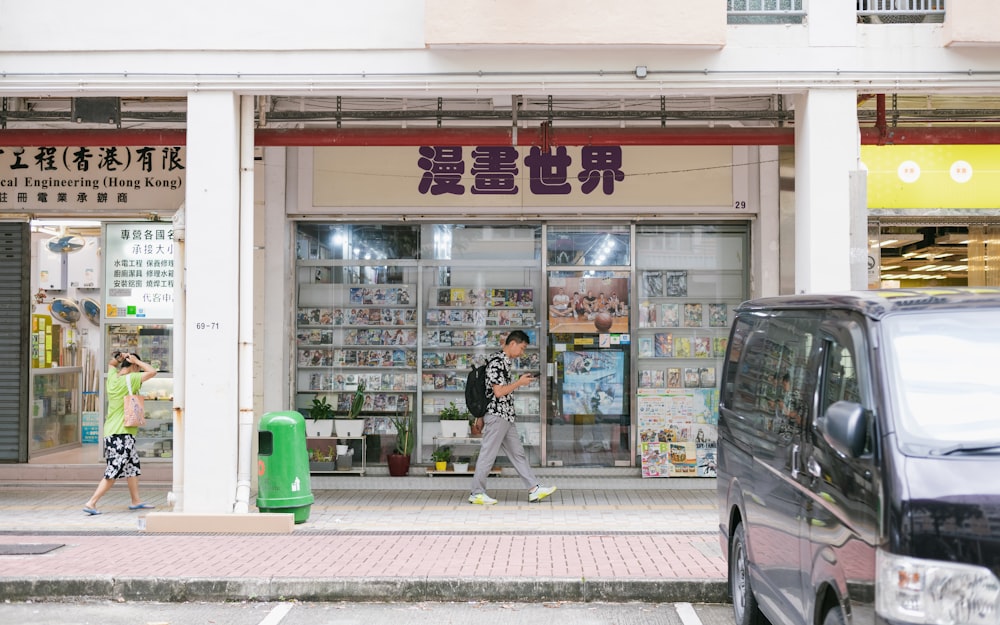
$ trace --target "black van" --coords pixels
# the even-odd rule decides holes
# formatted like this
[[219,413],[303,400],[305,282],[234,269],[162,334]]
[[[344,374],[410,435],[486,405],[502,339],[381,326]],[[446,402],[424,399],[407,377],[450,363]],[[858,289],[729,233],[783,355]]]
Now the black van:
[[944,288],[875,291],[764,298],[737,307],[721,379],[717,477],[721,541],[728,558],[728,579],[737,623],[785,625],[899,624],[903,623],[985,625],[1000,624],[1000,288]]

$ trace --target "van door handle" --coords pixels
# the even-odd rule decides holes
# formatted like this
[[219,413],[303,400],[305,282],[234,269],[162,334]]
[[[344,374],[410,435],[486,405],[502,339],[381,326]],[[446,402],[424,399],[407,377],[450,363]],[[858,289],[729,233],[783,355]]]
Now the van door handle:
[[807,462],[807,470],[810,475],[815,478],[821,477],[822,473],[821,467],[816,459],[811,456]]
[[798,444],[792,446],[790,459],[791,463],[791,475],[794,479],[798,479],[800,472],[799,468],[800,448]]

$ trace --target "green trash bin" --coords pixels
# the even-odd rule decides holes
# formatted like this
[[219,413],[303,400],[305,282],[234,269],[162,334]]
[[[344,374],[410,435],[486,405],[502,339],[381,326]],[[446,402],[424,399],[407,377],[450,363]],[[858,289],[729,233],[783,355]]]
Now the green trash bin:
[[296,411],[269,412],[260,419],[258,431],[258,493],[256,504],[260,511],[266,513],[292,513],[296,524],[303,523],[308,519],[314,498],[311,492],[310,475],[304,418]]

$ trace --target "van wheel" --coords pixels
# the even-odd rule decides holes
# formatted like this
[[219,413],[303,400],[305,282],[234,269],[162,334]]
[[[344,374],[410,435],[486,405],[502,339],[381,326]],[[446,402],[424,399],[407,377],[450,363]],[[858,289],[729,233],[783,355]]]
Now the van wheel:
[[729,559],[729,588],[732,599],[735,619],[737,625],[764,625],[768,623],[761,613],[756,599],[752,592],[749,574],[749,570],[746,535],[743,523],[737,525],[733,534]]
[[842,609],[838,606],[829,610],[826,614],[823,621],[823,625],[845,625],[846,621]]

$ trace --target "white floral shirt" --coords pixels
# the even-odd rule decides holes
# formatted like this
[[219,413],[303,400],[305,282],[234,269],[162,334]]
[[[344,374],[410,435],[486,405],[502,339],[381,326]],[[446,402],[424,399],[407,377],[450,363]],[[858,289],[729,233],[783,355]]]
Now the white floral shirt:
[[512,392],[500,397],[494,397],[493,390],[494,385],[506,385],[511,383],[511,361],[502,350],[501,350],[491,356],[488,362],[486,371],[487,395],[490,399],[487,410],[488,414],[492,414],[506,419],[511,423],[515,422],[515,415]]

